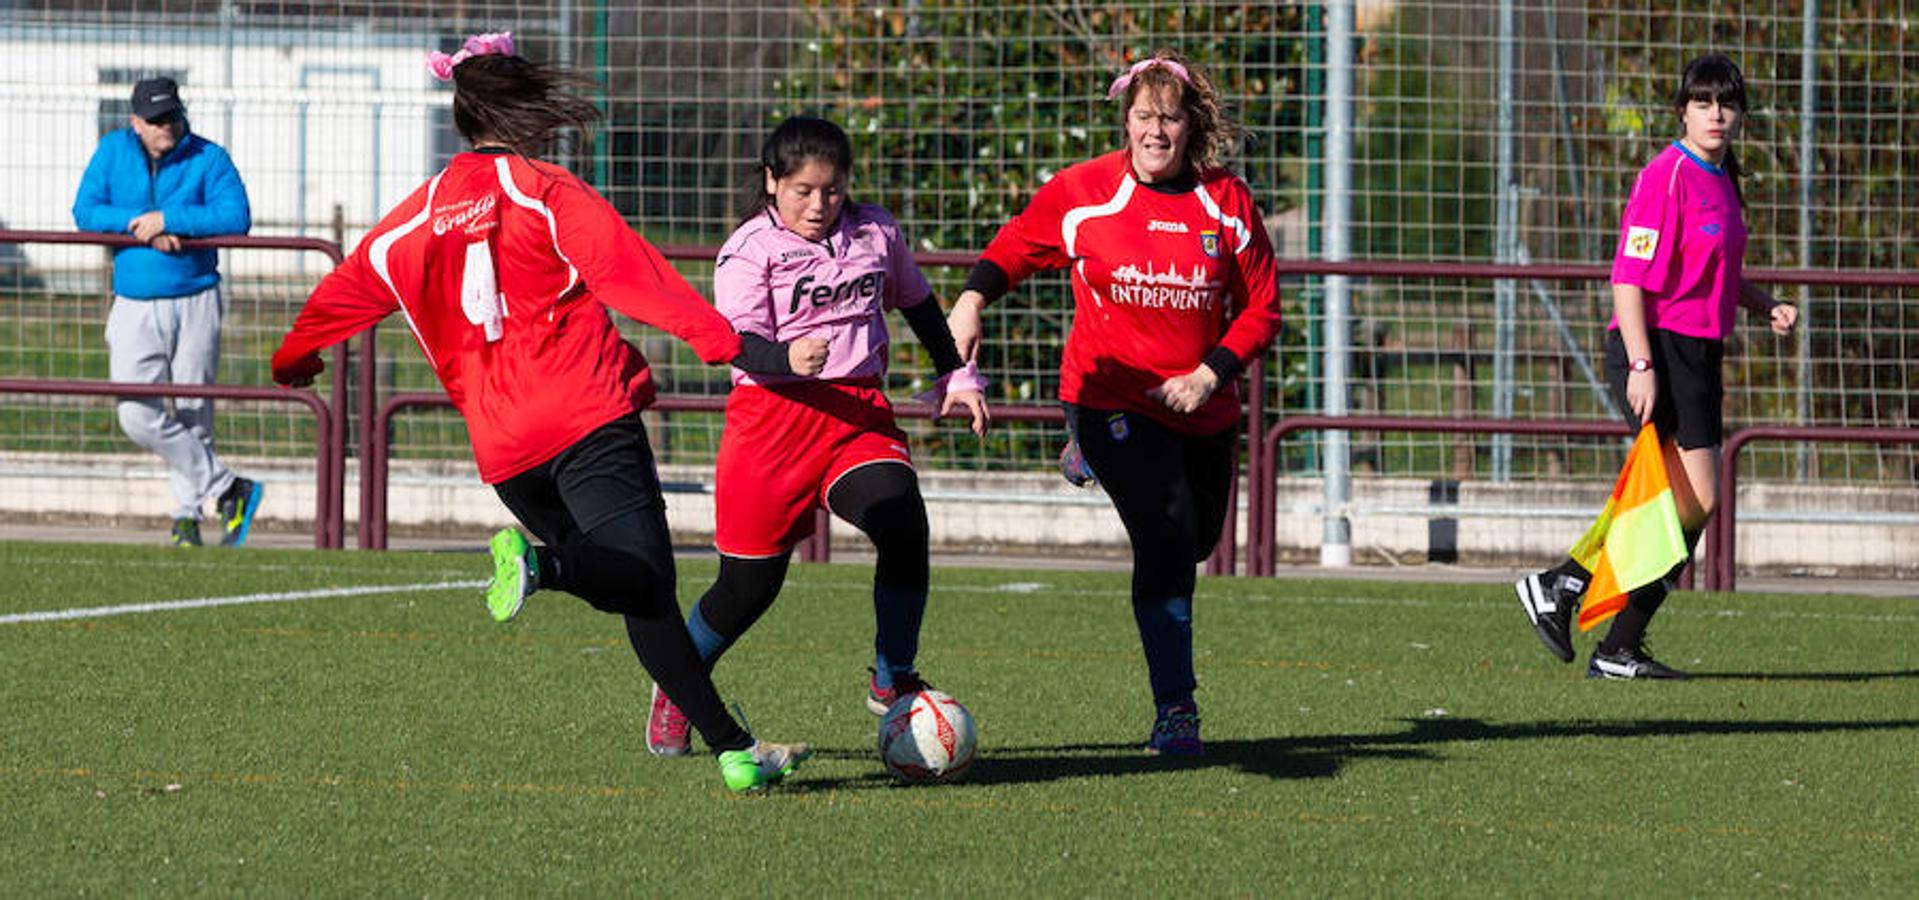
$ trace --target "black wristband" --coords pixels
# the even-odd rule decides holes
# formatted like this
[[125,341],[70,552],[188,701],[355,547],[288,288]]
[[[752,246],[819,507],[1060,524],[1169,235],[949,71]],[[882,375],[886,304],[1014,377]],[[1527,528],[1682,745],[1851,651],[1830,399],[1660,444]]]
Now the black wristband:
[[1215,346],[1201,361],[1215,372],[1221,386],[1237,378],[1244,371],[1244,365],[1235,353],[1222,346]]
[[775,342],[753,332],[740,332],[742,351],[731,361],[732,365],[752,374],[775,375],[794,375],[791,365],[788,342]]
[[983,296],[985,305],[989,305],[1004,296],[1010,289],[1011,283],[1007,273],[996,264],[982,258],[977,262],[969,274],[963,290],[978,292]]

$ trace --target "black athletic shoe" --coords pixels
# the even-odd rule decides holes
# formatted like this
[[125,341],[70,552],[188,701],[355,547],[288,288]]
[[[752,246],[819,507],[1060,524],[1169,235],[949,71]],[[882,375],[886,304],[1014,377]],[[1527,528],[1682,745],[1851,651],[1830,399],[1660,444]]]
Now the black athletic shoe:
[[1644,648],[1629,648],[1611,653],[1602,653],[1595,649],[1586,674],[1588,678],[1685,680],[1689,677],[1685,672],[1675,669],[1656,660]]
[[1574,658],[1570,632],[1572,619],[1586,585],[1581,579],[1549,570],[1519,579],[1514,585],[1515,592],[1542,643],[1562,662],[1571,662]]

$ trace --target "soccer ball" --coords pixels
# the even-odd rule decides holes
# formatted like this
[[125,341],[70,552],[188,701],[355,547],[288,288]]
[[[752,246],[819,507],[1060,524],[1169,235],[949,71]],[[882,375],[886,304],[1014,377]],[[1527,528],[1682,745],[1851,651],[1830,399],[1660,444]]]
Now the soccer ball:
[[927,690],[901,697],[888,710],[881,721],[878,736],[878,748],[884,764],[897,777],[912,783],[937,783],[955,780],[972,763],[975,755],[977,734],[973,720],[967,709],[952,697],[940,691]]

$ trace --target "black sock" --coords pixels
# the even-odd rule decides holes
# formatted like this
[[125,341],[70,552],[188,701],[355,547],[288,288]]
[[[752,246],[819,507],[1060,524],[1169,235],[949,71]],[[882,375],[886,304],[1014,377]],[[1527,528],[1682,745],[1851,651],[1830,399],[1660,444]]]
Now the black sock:
[[661,689],[687,717],[690,723],[714,753],[749,748],[755,740],[726,710],[675,607],[671,616],[645,619],[631,615],[625,617],[630,642],[642,664]]
[[1670,584],[1674,584],[1691,560],[1689,556],[1701,537],[1703,530],[1688,530],[1683,533],[1688,550],[1688,558],[1679,562],[1660,579],[1628,593],[1628,605],[1617,614],[1607,635],[1598,648],[1598,652],[1611,654],[1624,649],[1642,650],[1648,624],[1668,596]]
[[557,590],[563,578],[559,556],[550,548],[544,545],[533,545],[533,552],[536,572],[533,586],[535,590],[542,589]]
[[1553,573],[1576,578],[1584,582],[1590,580],[1592,574],[1572,558],[1568,557],[1560,563],[1546,571]]
[[1629,593],[1627,606],[1616,615],[1609,631],[1596,651],[1603,654],[1612,654],[1625,650],[1642,650],[1647,628],[1651,619],[1663,603],[1668,593],[1664,579],[1653,582]]
[[686,629],[675,595],[675,571],[670,551],[663,547],[643,547],[634,551],[582,542],[571,542],[535,551],[545,587],[574,594],[602,611],[623,615],[630,643],[646,672],[683,712],[713,752],[750,748],[754,739],[728,713]]

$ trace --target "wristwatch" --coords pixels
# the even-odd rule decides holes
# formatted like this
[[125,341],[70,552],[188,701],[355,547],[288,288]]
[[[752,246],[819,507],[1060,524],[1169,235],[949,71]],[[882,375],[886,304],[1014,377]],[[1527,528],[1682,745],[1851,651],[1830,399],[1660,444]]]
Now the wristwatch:
[[1631,360],[1629,369],[1633,372],[1638,372],[1651,371],[1653,367],[1652,362],[1649,358],[1640,358]]

